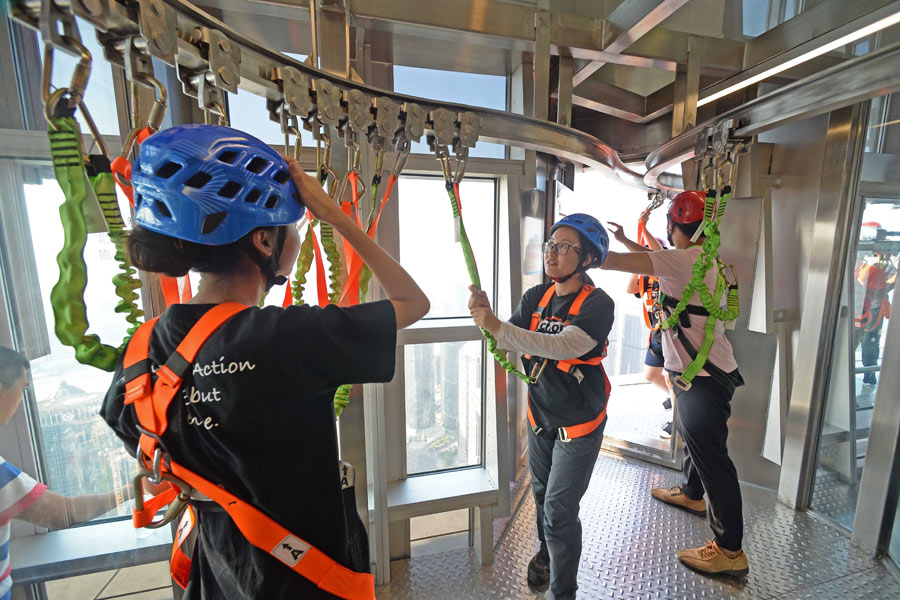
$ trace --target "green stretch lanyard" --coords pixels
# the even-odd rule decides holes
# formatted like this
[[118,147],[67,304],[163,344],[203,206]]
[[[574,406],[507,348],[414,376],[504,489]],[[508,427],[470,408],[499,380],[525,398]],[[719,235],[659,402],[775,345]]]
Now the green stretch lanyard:
[[[329,263],[329,278],[331,285],[331,289],[329,295],[329,302],[336,305],[340,300],[342,289],[341,274],[341,261],[339,252],[334,237],[333,229],[332,225],[324,222],[320,222],[320,236],[324,254],[328,257]],[[319,173],[319,180],[321,185],[326,185],[328,170],[320,168]]]
[[108,234],[115,247],[114,257],[121,271],[112,277],[112,281],[115,287],[115,293],[121,299],[113,311],[125,314],[126,321],[130,324],[122,347],[141,324],[140,318],[144,316],[144,312],[136,306],[139,297],[136,291],[142,285],[137,273],[127,258],[126,249],[127,232],[125,230],[115,190],[116,186],[114,177],[110,171],[104,170],[89,178],[108,227]]
[[[672,329],[678,325],[680,315],[686,308],[692,297],[697,294],[708,314],[705,326],[705,338],[694,359],[684,371],[679,379],[684,389],[688,389],[691,383],[706,363],[714,341],[715,324],[718,320],[727,321],[736,319],[739,315],[738,285],[728,285],[722,273],[722,267],[718,266],[715,289],[710,292],[705,283],[705,277],[712,265],[720,265],[718,258],[718,251],[721,242],[718,226],[724,214],[731,191],[731,186],[724,186],[717,207],[716,202],[716,190],[707,189],[704,210],[704,219],[700,227],[706,237],[702,245],[702,250],[692,269],[692,275],[673,313],[659,325],[663,330]],[[726,308],[721,308],[721,298],[727,289]]]
[[[458,189],[452,181],[446,180],[446,188],[450,198],[453,216],[459,227],[460,241],[466,265],[471,282],[476,288],[481,289],[481,283],[472,248],[467,235],[461,215],[458,194]],[[531,378],[517,369],[515,366],[497,346],[497,341],[491,333],[482,327],[481,331],[487,343],[488,350],[507,373],[513,374],[527,383],[532,383]]]
[[[65,198],[59,210],[64,232],[64,245],[57,257],[59,268],[59,279],[51,291],[50,297],[55,323],[55,333],[63,344],[74,348],[77,361],[107,371],[113,371],[124,343],[117,348],[102,343],[96,334],[86,334],[88,325],[84,296],[87,281],[87,267],[82,257],[88,234],[83,210],[92,192],[85,169],[79,126],[73,117],[53,118],[49,133],[51,153],[55,175]],[[133,303],[139,282],[134,280],[132,269],[113,279],[121,301],[116,311],[128,313],[128,321],[134,325],[141,313]],[[99,176],[98,186],[104,197],[103,212],[111,231],[116,227],[121,231],[121,215],[106,215],[113,210],[109,203],[109,184],[106,177]],[[124,251],[120,257],[117,244],[116,259],[125,262]]]

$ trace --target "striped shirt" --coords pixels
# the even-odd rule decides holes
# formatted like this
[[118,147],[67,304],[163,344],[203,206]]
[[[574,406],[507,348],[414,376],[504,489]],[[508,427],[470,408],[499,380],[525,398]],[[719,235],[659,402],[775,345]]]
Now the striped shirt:
[[7,461],[0,456],[0,600],[6,600],[9,596],[12,580],[10,576],[11,567],[9,555],[10,527],[10,520],[20,513],[36,501],[47,489],[45,485],[38,482]]

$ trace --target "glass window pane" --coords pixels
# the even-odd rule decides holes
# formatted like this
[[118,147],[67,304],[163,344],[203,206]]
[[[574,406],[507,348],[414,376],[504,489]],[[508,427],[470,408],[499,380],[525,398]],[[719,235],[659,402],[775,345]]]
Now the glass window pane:
[[[605,433],[609,437],[640,445],[655,452],[667,453],[672,451],[672,440],[660,434],[672,418],[672,412],[663,405],[668,393],[646,381],[644,362],[649,342],[649,331],[644,322],[643,305],[641,300],[625,292],[633,276],[621,272],[593,269],[588,272],[595,284],[615,300],[615,319],[609,337],[608,355],[604,360],[604,367],[614,386],[608,408],[609,418]],[[648,203],[645,191],[623,183],[608,169],[589,169],[575,172],[575,192],[563,188],[557,202],[557,220],[564,215],[580,212],[591,214],[604,223],[611,221],[621,224],[629,238],[636,239],[638,217]],[[648,232],[665,242],[667,221],[665,205],[652,213],[647,228]],[[621,251],[622,247],[612,238],[611,249]],[[643,172],[643,165],[628,165],[639,172]],[[598,204],[598,197],[605,200]]]
[[[449,197],[442,178],[405,176],[399,179],[400,261],[429,297],[431,308],[426,318],[470,317],[467,306],[469,295],[468,287],[471,283],[460,244],[456,242],[454,221]],[[493,298],[493,274],[495,181],[491,179],[467,179],[463,180],[460,189],[463,219],[479,271],[482,288]]]
[[[401,66],[394,66],[394,91],[423,98],[438,98],[445,102],[459,103],[499,110],[506,110],[506,78],[500,76],[466,73]],[[470,151],[470,156],[493,158],[505,158],[505,146],[483,142],[478,142],[475,148]],[[420,142],[412,145],[412,153],[432,153],[424,139]]]
[[404,353],[407,448],[407,471],[409,475],[481,464],[482,382],[482,341],[459,342],[405,346]]
[[[50,490],[67,496],[121,489],[129,485],[136,466],[136,460],[127,454],[121,442],[98,415],[99,407],[111,380],[111,374],[76,362],[73,349],[62,345],[54,334],[50,293],[60,274],[55,258],[63,244],[63,229],[56,212],[64,197],[55,179],[46,178],[39,184],[23,186],[41,291],[52,353],[31,361],[32,382],[37,403],[39,424],[43,440],[43,454],[47,464]],[[115,248],[105,233],[91,233],[83,253],[88,270],[88,284],[84,295],[89,323],[88,333],[98,334],[103,343],[118,346],[126,334],[127,324],[122,315],[113,311],[120,299],[115,295],[111,278],[120,271],[114,257]],[[127,507],[120,505],[115,514],[128,515]]]
[[841,303],[847,309],[837,323],[832,350],[832,363],[817,454],[816,472],[810,505],[815,510],[826,515],[845,528],[852,530],[855,517],[860,483],[867,453],[868,438],[881,376],[881,366],[887,331],[886,323],[894,303],[900,243],[900,198],[866,197],[858,231],[858,242],[849,255]]
[[[284,142],[284,137],[279,123],[272,121],[269,117],[265,98],[246,91],[241,91],[237,94],[228,94],[228,107],[230,126],[255,136],[268,144],[282,146]],[[311,147],[316,145],[311,132],[301,128],[301,139],[304,146]],[[306,60],[306,55],[287,53],[283,53],[302,62]],[[291,139],[292,143],[294,139],[292,135]]]
[[[105,135],[119,135],[118,113],[110,64],[104,58],[103,49],[97,41],[94,28],[77,18],[78,26],[82,42],[92,55],[93,66],[84,97],[84,101],[100,132]],[[53,88],[68,87],[78,58],[56,49],[53,55],[53,63],[52,84]],[[87,133],[87,127],[76,111],[76,117],[81,125],[83,133]],[[35,85],[40,85],[40,76],[28,79]]]

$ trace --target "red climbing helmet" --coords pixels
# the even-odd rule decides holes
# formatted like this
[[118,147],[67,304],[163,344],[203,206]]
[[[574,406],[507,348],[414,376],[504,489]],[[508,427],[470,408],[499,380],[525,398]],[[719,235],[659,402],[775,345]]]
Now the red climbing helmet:
[[677,194],[672,200],[668,210],[668,215],[674,222],[684,224],[694,223],[703,220],[704,216],[704,209],[706,196],[703,191],[689,190]]

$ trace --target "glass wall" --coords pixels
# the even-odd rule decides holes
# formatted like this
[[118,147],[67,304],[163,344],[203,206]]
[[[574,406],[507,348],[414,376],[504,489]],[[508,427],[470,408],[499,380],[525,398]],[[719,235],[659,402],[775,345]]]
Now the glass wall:
[[[493,75],[466,73],[402,66],[394,66],[394,92],[427,98],[439,98],[443,101],[484,107],[499,110],[506,110],[506,94],[507,78]],[[505,158],[505,146],[480,141],[470,152],[470,156],[490,158]],[[423,137],[421,142],[412,144],[412,153],[432,153]]]
[[856,201],[855,221],[841,289],[841,310],[832,351],[832,360],[822,428],[818,443],[816,470],[810,505],[813,509],[826,515],[845,528],[852,529],[855,516],[861,478],[867,454],[869,433],[878,390],[888,322],[893,309],[900,248],[900,191],[895,184],[885,183],[885,176],[900,165],[900,122],[891,116],[897,95],[874,99],[870,104],[868,131]]
[[[589,273],[595,284],[615,299],[615,320],[609,338],[608,355],[604,361],[604,366],[613,384],[608,409],[609,420],[605,432],[607,437],[638,445],[656,452],[667,453],[672,452],[671,429],[665,431],[672,418],[671,405],[665,404],[668,394],[648,382],[644,374],[644,361],[648,345],[650,330],[645,326],[642,300],[625,292],[632,280],[631,274],[593,269]],[[576,172],[574,192],[564,188],[557,202],[556,220],[567,214],[583,212],[593,215],[605,224],[611,222],[620,224],[631,239],[636,241],[638,217],[649,203],[646,191],[626,185],[608,171],[594,169]],[[666,230],[665,204],[652,213],[646,230],[665,244]],[[625,251],[611,236],[610,250]],[[643,171],[643,165],[629,165],[633,170]]]
[[[412,475],[482,464],[483,362],[483,342],[478,340],[408,345],[404,349],[404,360],[407,474]],[[430,312],[416,327],[456,324],[461,326],[472,325],[467,306],[470,280],[460,244],[457,240],[450,200],[441,177],[403,176],[398,182],[400,261],[424,290],[431,302]],[[478,267],[482,287],[494,299],[494,249],[497,184],[495,179],[465,178],[460,185],[460,200],[466,229]]]

